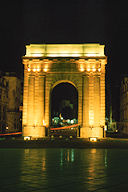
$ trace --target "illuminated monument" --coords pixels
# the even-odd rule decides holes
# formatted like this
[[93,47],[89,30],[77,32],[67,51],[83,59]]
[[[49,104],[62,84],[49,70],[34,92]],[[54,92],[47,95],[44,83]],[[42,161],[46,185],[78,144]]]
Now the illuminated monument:
[[33,138],[45,137],[45,132],[46,128],[50,127],[51,119],[51,93],[54,87],[59,84],[63,82],[71,83],[77,89],[78,93],[78,123],[81,127],[80,132],[80,137],[83,138],[95,137],[100,138],[104,137],[105,115],[105,66],[107,62],[107,58],[104,54],[104,45],[96,44],[31,44],[26,46],[26,54],[23,58],[24,70],[24,85],[23,108],[23,137],[30,136]]

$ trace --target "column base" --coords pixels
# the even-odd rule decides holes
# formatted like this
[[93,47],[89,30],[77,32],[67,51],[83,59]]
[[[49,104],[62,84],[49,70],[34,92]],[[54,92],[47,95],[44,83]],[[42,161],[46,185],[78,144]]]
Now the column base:
[[45,127],[43,126],[38,126],[40,127],[36,126],[37,127],[29,126],[24,126],[23,131],[23,135],[24,137],[39,138],[45,137],[46,133],[45,135]]
[[82,127],[80,131],[80,137],[83,138],[89,138],[93,137],[94,139],[94,137],[99,138],[103,138],[103,134],[104,136],[103,132],[103,128],[99,127],[92,128],[88,127],[84,128],[86,127]]

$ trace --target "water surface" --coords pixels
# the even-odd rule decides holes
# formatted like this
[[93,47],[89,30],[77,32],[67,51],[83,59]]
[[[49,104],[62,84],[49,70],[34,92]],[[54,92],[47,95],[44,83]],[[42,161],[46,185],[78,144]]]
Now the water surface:
[[38,192],[42,191],[45,192],[66,192],[70,191],[77,192],[95,191],[102,192],[127,191],[128,187],[128,150],[119,149],[0,149],[0,191],[2,192],[6,191],[13,192],[24,192],[28,191],[29,192],[33,191]]

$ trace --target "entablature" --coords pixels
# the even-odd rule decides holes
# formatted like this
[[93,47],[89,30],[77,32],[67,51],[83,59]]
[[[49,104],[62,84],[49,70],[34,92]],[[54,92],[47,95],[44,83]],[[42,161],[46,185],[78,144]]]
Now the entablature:
[[61,72],[66,73],[66,72],[75,73],[81,73],[85,72],[89,74],[105,72],[105,67],[104,67],[107,62],[107,58],[106,56],[101,58],[97,57],[94,58],[90,57],[70,58],[62,58],[58,57],[56,58],[36,57],[38,58],[32,57],[23,57],[23,63],[25,66],[25,70],[27,70],[29,72],[42,72],[40,71],[47,73],[57,73]]

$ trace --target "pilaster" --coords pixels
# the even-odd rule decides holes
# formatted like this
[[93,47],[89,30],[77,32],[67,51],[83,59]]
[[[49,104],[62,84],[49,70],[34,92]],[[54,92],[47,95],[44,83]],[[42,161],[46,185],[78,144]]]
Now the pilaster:
[[26,68],[24,71],[24,84],[23,99],[23,119],[22,123],[23,121],[23,126],[27,125],[27,112],[28,104],[27,100],[28,96],[28,74]]

